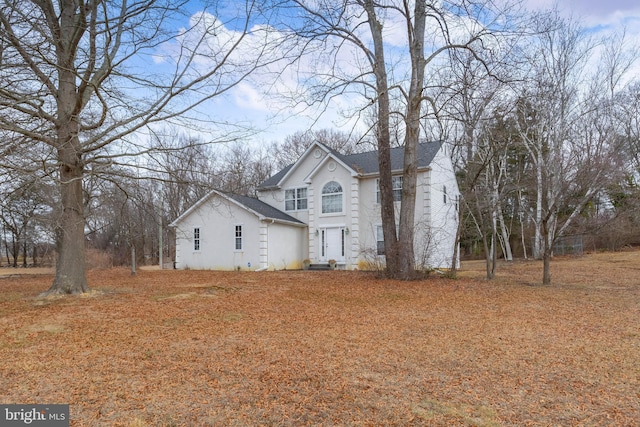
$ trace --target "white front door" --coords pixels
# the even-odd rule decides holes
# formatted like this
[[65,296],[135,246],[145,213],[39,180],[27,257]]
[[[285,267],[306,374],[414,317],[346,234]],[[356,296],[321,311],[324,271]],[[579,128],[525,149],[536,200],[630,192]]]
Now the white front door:
[[335,228],[325,228],[321,230],[320,243],[320,260],[323,261],[335,260],[341,262],[345,260],[345,229],[342,227],[337,227]]

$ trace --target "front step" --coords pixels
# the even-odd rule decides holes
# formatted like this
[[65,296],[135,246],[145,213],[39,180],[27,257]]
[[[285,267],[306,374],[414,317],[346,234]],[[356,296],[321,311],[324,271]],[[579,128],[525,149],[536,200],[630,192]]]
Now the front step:
[[330,271],[331,269],[328,263],[325,264],[321,263],[319,264],[310,264],[308,268],[309,271]]

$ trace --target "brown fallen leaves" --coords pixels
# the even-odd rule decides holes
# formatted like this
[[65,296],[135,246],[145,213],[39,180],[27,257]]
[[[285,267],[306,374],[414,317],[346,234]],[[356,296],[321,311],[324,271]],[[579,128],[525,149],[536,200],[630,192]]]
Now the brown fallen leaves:
[[73,426],[176,426],[315,425],[376,426],[380,425],[489,426],[632,426],[640,421],[640,252],[624,252],[553,260],[553,286],[531,286],[539,281],[541,263],[521,262],[501,266],[496,281],[483,281],[482,263],[468,263],[456,280],[437,278],[411,283],[380,280],[362,272],[288,272],[230,273],[200,271],[142,271],[133,279],[125,268],[90,272],[91,294],[79,297],[35,298],[50,285],[51,275],[0,278],[0,403],[70,403]]

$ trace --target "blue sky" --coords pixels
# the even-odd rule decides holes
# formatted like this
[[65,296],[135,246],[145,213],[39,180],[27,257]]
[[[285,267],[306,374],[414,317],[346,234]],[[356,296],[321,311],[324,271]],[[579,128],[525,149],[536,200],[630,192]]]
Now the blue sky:
[[[577,18],[581,18],[587,27],[599,28],[604,27],[615,28],[626,23],[635,27],[636,32],[640,26],[640,2],[637,0],[563,0],[557,2],[561,11],[567,16],[572,15]],[[557,0],[525,0],[526,7],[533,10],[537,10],[552,7]]]
[[[284,74],[276,86],[271,86],[267,79],[256,77],[232,90],[224,98],[220,98],[208,105],[207,114],[220,120],[237,121],[254,125],[259,132],[250,138],[254,141],[282,141],[286,136],[298,131],[304,131],[313,126],[317,129],[327,127],[349,129],[353,123],[345,120],[338,112],[341,106],[335,105],[319,118],[319,109],[306,109],[290,107],[282,101],[263,95],[263,91],[267,86],[272,90],[286,89],[295,85],[293,74]],[[602,35],[625,31],[629,44],[640,48],[640,0],[563,0],[558,3],[562,15],[579,19],[592,34]],[[557,0],[524,0],[524,6],[531,10],[542,10],[552,7]],[[640,77],[640,63],[633,71]],[[303,66],[311,68],[310,63]],[[229,4],[235,4],[231,0]],[[277,111],[278,115],[273,114]]]

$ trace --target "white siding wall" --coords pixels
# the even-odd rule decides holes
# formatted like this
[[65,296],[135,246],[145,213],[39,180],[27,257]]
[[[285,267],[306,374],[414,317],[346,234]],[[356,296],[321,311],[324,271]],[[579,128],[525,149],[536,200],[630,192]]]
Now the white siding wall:
[[[429,243],[431,248],[429,262],[432,267],[447,268],[451,267],[458,221],[457,207],[459,194],[457,183],[450,159],[442,149],[431,164],[432,169],[431,176],[430,196],[431,226],[433,232]],[[446,204],[444,190],[446,186]]]
[[[358,204],[357,178],[351,176],[351,172],[337,162],[331,159],[321,165],[315,172],[312,178],[312,189],[311,194],[309,230],[310,234],[309,251],[311,262],[327,262],[328,255],[323,258],[320,247],[321,241],[320,237],[323,229],[345,229],[344,244],[345,252],[339,261],[349,269],[353,267],[357,261],[352,249],[359,244],[353,241],[355,235],[357,240],[359,225],[355,218],[355,233],[352,233],[354,226],[353,203]],[[338,213],[322,213],[322,190],[325,185],[332,181],[339,183],[343,190],[342,199],[342,211]],[[319,235],[315,234],[317,229]]]
[[350,199],[346,199],[351,211],[351,217],[348,225],[350,232],[346,239],[351,242],[347,247],[349,252],[347,256],[348,263],[347,268],[351,269],[357,267],[358,260],[360,255],[360,204],[360,184],[358,179],[351,178],[351,184]]
[[[458,189],[449,159],[441,151],[432,164],[433,170],[426,170],[418,174],[416,202],[415,237],[415,248],[416,262],[418,267],[422,266],[426,268],[447,268],[451,266],[457,221],[457,214],[455,208]],[[376,202],[376,178],[360,179],[359,215],[359,228],[360,268],[366,268],[376,250],[376,226],[381,224],[380,206]],[[448,203],[444,205],[443,194],[443,185],[447,186]],[[400,204],[396,202],[396,223],[398,220]]]
[[301,269],[303,266],[303,260],[308,257],[307,250],[307,228],[289,226],[277,223],[264,222],[268,235],[268,247],[266,265],[271,269],[279,270],[284,269]]
[[359,240],[358,244],[359,256],[359,269],[364,269],[371,268],[367,265],[367,261],[378,258],[376,254],[377,249],[376,240],[376,225],[381,225],[381,220],[380,205],[376,203],[377,178],[366,178],[360,180],[360,187],[359,208],[360,212],[359,219]]
[[[257,216],[218,196],[212,195],[208,202],[204,204],[182,220],[176,230],[176,268],[231,270],[239,268],[243,270],[259,268],[261,259],[260,252],[260,245],[261,225]],[[243,247],[240,251],[235,250],[235,225],[242,225]],[[193,231],[196,227],[200,229],[200,251],[194,250]]]

